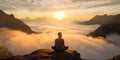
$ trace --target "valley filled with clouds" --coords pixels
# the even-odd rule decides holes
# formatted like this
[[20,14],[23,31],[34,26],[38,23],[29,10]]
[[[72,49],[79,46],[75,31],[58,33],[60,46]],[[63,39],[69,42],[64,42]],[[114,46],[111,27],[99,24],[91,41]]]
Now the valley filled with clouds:
[[[59,22],[58,26],[56,25],[55,27],[54,23],[50,24],[41,24],[44,22],[33,22],[35,23],[29,22],[27,22],[25,23],[32,27],[33,30],[40,31],[43,33],[39,34],[27,34],[18,30],[19,31],[15,31],[7,29],[6,28],[0,29],[1,33],[0,31],[0,44],[5,46],[9,49],[16,55],[22,55],[30,53],[35,50],[40,49],[49,49],[47,48],[51,49],[51,45],[52,46],[54,45],[54,41],[57,37],[57,32],[59,32],[59,31],[63,33],[63,39],[64,39],[66,44],[64,45],[69,46],[69,49],[74,50],[76,50],[81,54],[82,58],[91,59],[103,60],[107,59],[112,56],[119,54],[120,54],[120,50],[119,52],[120,47],[119,43],[116,42],[120,39],[119,37],[120,35],[117,35],[118,38],[114,37],[116,36],[113,36],[117,34],[111,35],[107,37],[108,41],[101,37],[98,38],[88,37],[85,35],[92,31],[98,27],[97,25],[92,25],[88,26],[84,25],[80,25],[74,24],[74,23],[70,25],[65,25],[64,27],[64,24],[60,23]],[[59,26],[59,24],[62,24],[62,25]]]

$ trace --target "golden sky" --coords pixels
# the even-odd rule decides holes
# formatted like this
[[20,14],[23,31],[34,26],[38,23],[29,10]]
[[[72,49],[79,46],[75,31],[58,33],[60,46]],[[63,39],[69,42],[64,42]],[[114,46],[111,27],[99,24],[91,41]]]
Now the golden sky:
[[0,0],[0,9],[1,9],[10,14],[11,13],[13,13],[16,17],[21,18],[29,17],[30,18],[34,18],[43,17],[54,18],[53,16],[55,12],[63,12],[66,17],[65,18],[69,19],[73,18],[71,19],[89,19],[95,15],[112,14],[119,14],[120,12],[120,0]]

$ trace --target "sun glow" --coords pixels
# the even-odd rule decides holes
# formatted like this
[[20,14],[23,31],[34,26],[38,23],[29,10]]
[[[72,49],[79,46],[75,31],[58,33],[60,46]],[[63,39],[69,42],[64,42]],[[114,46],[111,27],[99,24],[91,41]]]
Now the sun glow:
[[54,15],[55,18],[59,20],[63,19],[64,17],[64,13],[60,12],[56,12]]

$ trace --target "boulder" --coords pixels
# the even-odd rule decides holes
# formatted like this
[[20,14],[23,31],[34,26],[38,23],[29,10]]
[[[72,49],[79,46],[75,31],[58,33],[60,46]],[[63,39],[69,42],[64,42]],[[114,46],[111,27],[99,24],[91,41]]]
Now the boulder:
[[5,59],[2,60],[82,60],[80,57],[80,55],[77,51],[73,50],[67,50],[63,52],[55,52],[54,50],[48,49],[41,49],[37,50],[29,54],[28,54],[21,56],[15,56]]

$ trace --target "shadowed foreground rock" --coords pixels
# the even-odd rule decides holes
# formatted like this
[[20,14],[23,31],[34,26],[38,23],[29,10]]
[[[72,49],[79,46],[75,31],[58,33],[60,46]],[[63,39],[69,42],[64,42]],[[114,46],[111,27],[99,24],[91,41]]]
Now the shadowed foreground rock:
[[25,55],[21,56],[15,56],[5,59],[0,59],[1,60],[81,60],[80,55],[79,53],[73,50],[67,50],[63,52],[56,52],[50,49],[40,49],[36,51],[35,51],[30,54]]

